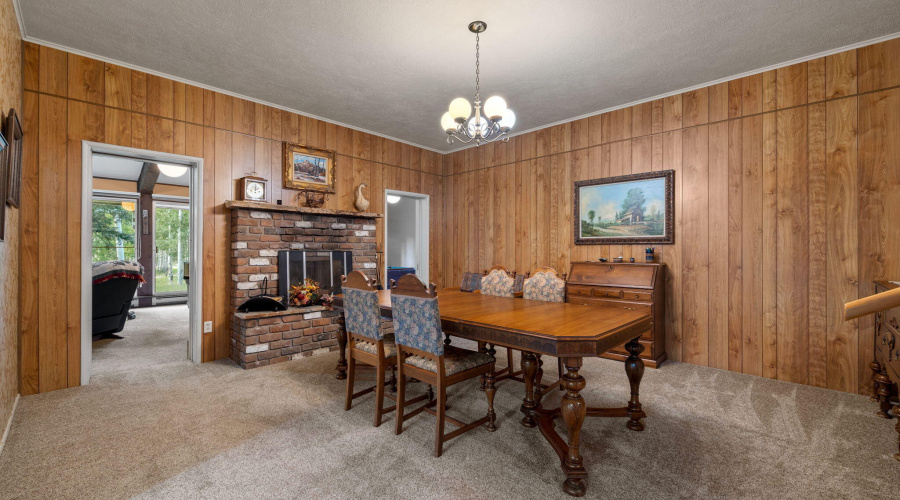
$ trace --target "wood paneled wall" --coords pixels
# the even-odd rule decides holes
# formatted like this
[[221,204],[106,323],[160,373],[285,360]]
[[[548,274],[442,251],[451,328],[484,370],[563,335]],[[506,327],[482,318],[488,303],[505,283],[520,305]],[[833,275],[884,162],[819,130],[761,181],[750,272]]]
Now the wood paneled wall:
[[[18,304],[19,228],[19,210],[6,206],[6,213],[4,241],[0,243],[0,447],[19,392],[18,388],[17,365],[18,338],[17,331],[19,302]],[[0,5],[0,119],[4,122],[11,107],[21,114],[22,92],[21,80],[22,72],[20,52],[21,38],[13,4],[11,0],[1,0]],[[0,203],[5,203],[5,192],[0,197]]]
[[873,325],[871,317],[845,323],[841,318],[842,303],[873,292],[872,279],[900,279],[900,39],[894,40],[770,71],[513,137],[509,142],[468,149],[444,156],[445,286],[458,285],[463,272],[481,270],[499,263],[523,272],[548,265],[566,272],[571,261],[619,256],[643,260],[643,245],[574,246],[573,181],[667,169],[675,169],[675,245],[656,246],[658,258],[668,266],[667,345],[669,359],[851,392],[869,392],[869,363],[873,356]]
[[[185,84],[38,45],[24,43],[24,129],[27,137],[24,168],[21,243],[21,352],[20,373],[23,395],[80,385],[80,272],[81,140],[204,157],[204,254],[203,319],[214,321],[213,333],[203,335],[203,360],[228,358],[230,329],[230,232],[224,202],[236,196],[236,179],[254,171],[271,181],[273,200],[283,199],[286,204],[296,204],[296,191],[282,188],[282,140],[337,150],[337,192],[327,199],[325,207],[352,210],[356,185],[366,182],[371,211],[384,212],[384,188],[431,194],[431,277],[442,282],[442,155],[386,139]],[[379,251],[382,247],[383,228],[379,221]]]

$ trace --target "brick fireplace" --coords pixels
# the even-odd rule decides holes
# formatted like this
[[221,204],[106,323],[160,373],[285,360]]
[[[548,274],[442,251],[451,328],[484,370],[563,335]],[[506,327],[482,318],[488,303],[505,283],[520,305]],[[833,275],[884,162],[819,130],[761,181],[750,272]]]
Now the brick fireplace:
[[[278,294],[279,276],[279,251],[307,251],[309,255],[326,255],[330,252],[350,252],[352,259],[348,259],[352,270],[361,270],[371,278],[375,278],[376,258],[375,220],[382,214],[365,213],[231,201],[224,204],[231,212],[232,256],[232,305],[233,311],[250,297],[261,293],[264,280],[268,280],[268,294]],[[344,324],[340,312],[314,306],[298,308],[289,307],[287,311],[235,313],[232,324],[231,358],[243,368],[252,368],[335,350]]]

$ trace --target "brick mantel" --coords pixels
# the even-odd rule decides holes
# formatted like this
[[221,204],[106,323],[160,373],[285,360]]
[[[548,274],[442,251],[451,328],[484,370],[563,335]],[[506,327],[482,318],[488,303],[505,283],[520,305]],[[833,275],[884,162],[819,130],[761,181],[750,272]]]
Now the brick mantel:
[[[278,287],[278,252],[282,250],[333,251],[351,251],[353,269],[363,271],[371,278],[375,278],[376,258],[375,219],[383,217],[382,214],[256,203],[240,201],[227,201],[224,208],[230,209],[232,266],[232,312],[248,298],[263,292],[260,288],[263,281],[268,279],[269,292],[274,294]],[[318,311],[295,311],[267,317],[255,315],[235,314],[232,325],[231,358],[244,368],[252,368],[337,349],[337,335],[342,327],[342,317],[338,311],[322,310]]]

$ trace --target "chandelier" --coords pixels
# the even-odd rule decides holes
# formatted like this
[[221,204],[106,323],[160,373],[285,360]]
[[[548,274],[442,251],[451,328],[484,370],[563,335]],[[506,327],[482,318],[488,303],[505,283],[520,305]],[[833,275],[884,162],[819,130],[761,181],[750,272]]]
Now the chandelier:
[[457,98],[450,102],[449,111],[444,113],[441,119],[441,126],[448,135],[447,142],[452,145],[456,140],[465,144],[474,141],[476,146],[500,140],[506,143],[509,139],[508,133],[514,125],[516,117],[512,110],[508,109],[505,100],[499,96],[492,96],[485,101],[483,108],[480,95],[479,62],[480,36],[488,27],[484,21],[474,21],[468,25],[468,29],[476,35],[475,96],[474,103],[474,117],[472,113],[472,105],[463,97]]

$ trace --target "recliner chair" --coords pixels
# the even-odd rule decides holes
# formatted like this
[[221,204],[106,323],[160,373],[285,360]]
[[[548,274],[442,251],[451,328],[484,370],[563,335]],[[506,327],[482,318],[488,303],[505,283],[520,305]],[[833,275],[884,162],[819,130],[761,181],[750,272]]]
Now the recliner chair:
[[122,261],[93,262],[92,283],[92,293],[93,297],[92,312],[92,335],[95,341],[102,338],[122,338],[115,334],[123,330],[128,317],[130,307],[138,286],[145,282],[143,275],[143,268],[138,262]]

